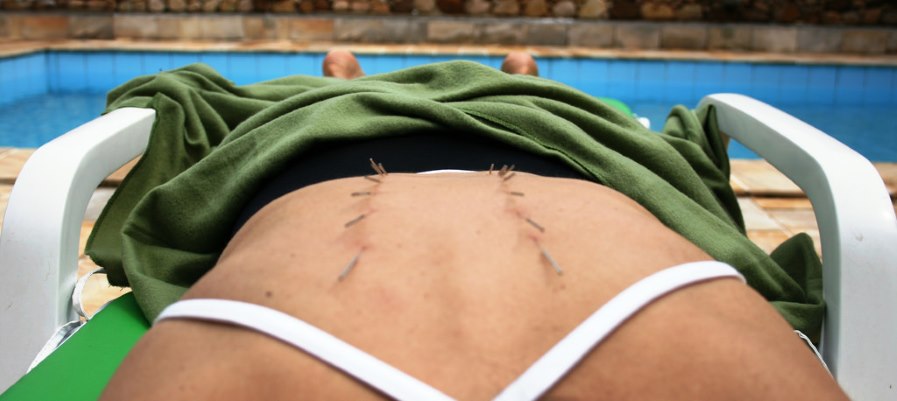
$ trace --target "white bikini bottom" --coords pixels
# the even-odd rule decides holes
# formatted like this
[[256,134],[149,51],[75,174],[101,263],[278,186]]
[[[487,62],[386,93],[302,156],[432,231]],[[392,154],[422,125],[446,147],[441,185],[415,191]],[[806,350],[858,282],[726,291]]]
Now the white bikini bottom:
[[[399,400],[452,400],[449,396],[359,349],[297,318],[267,307],[243,302],[219,299],[190,299],[172,304],[159,315],[155,322],[167,319],[192,319],[227,323],[253,329],[294,346],[318,358],[377,389],[386,395]],[[653,301],[673,291],[698,282],[727,277],[737,278],[744,282],[744,278],[731,266],[717,261],[701,261],[670,267],[643,278],[617,295],[597,310],[540,358],[497,396],[494,400],[534,400],[548,390],[595,347],[630,317]]]

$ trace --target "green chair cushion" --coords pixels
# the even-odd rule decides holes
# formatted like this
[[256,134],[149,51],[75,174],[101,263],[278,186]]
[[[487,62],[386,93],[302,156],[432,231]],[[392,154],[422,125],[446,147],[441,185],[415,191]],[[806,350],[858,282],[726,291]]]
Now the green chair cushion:
[[149,329],[150,325],[143,316],[132,294],[128,293],[114,300],[54,352],[0,396],[0,401],[69,400],[96,400],[126,355],[142,335]]
[[602,97],[598,97],[599,100],[624,113],[628,115],[633,115],[633,113],[629,106],[619,100],[611,98]]

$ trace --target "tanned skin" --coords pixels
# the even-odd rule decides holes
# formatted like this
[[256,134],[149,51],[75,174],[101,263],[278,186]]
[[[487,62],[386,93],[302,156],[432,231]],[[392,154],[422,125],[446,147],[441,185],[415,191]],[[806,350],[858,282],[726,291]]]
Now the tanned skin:
[[[302,188],[272,202],[254,215],[232,239],[215,267],[187,292],[185,298],[218,298],[252,302],[296,316],[375,356],[459,400],[490,400],[572,329],[618,293],[644,277],[668,267],[711,258],[630,199],[612,189],[584,181],[544,177],[518,172],[511,177],[485,172],[424,175],[395,174],[339,179]],[[558,400],[844,400],[848,398],[778,313],[756,292],[736,279],[716,279],[687,287],[660,298],[620,326],[544,397]],[[167,320],[154,325],[129,354],[103,394],[102,400],[244,400],[248,399],[383,400],[380,393],[298,349],[246,328],[192,320]],[[331,52],[324,61],[324,73],[348,80],[364,74],[351,52]],[[535,62],[526,54],[514,53],[503,64],[506,73],[536,73]]]

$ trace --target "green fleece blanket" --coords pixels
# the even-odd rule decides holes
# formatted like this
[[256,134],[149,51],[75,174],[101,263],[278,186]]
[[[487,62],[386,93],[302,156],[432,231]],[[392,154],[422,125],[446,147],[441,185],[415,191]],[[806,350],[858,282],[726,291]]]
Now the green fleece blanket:
[[347,81],[318,77],[294,76],[248,86],[236,86],[203,64],[134,79],[109,93],[108,110],[129,106],[155,108],[157,116],[146,153],[120,187],[98,220],[87,246],[87,254],[107,269],[113,285],[130,286],[149,321],[213,267],[227,242],[239,211],[264,181],[292,159],[315,151],[316,146],[366,138],[427,132],[461,132],[490,137],[514,147],[563,162],[598,182],[620,191],[650,210],[658,219],[719,260],[732,264],[796,329],[818,336],[824,311],[821,284],[821,266],[808,236],[796,236],[769,256],[746,238],[742,218],[732,189],[728,185],[729,165],[711,110],[673,109],[661,134],[651,132],[625,114],[591,96],[561,84],[530,76],[513,76],[472,62],[447,62]]

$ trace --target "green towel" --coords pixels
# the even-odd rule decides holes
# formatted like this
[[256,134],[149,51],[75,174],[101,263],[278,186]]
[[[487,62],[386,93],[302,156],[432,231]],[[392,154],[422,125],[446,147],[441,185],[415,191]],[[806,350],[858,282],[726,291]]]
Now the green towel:
[[510,75],[475,63],[459,61],[435,64],[347,81],[317,77],[295,76],[247,86],[236,86],[202,64],[135,79],[109,93],[108,110],[129,106],[155,108],[157,116],[146,153],[120,187],[98,221],[86,247],[89,255],[108,270],[111,283],[131,286],[140,305],[150,321],[213,266],[228,241],[235,219],[250,196],[289,160],[315,150],[315,146],[381,136],[414,134],[431,130],[438,133],[461,132],[490,137],[514,147],[565,163],[597,182],[620,191],[650,210],[658,219],[719,260],[732,264],[796,328],[812,336],[819,334],[824,310],[821,285],[821,265],[805,235],[786,243],[770,257],[746,238],[741,214],[728,182],[729,166],[712,110],[691,111],[679,106],[672,111],[662,133],[651,132],[625,114],[591,96],[557,82],[528,76]]

